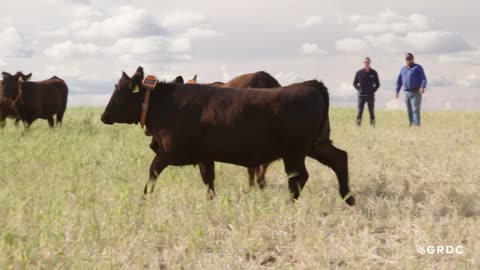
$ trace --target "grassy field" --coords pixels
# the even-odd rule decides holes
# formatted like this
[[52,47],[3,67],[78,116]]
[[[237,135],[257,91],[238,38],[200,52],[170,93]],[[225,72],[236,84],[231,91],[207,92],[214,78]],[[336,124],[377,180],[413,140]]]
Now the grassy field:
[[[217,197],[212,201],[207,201],[207,193],[196,167],[169,167],[160,177],[154,194],[146,199],[141,197],[153,154],[148,147],[149,140],[137,126],[118,125],[106,126],[99,122],[100,109],[77,108],[68,110],[61,129],[50,130],[46,121],[37,121],[29,131],[14,127],[10,120],[0,134],[0,269],[263,269],[480,269],[480,112],[429,112],[424,114],[424,126],[420,129],[408,129],[404,112],[378,111],[377,128],[355,127],[354,110],[332,108],[331,117],[334,144],[349,152],[351,184],[358,206],[348,207],[342,202],[337,191],[337,181],[331,170],[312,160],[308,160],[310,178],[298,202],[290,205],[286,179],[281,162],[275,162],[268,173],[266,191],[248,190],[246,169],[226,164],[216,164],[216,179]],[[462,245],[464,254],[419,254],[416,248],[430,245]]]

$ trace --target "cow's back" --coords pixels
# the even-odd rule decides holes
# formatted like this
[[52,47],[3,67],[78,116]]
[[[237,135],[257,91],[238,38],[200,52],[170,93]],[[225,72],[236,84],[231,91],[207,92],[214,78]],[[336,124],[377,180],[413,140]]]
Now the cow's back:
[[276,79],[266,72],[261,71],[258,72],[241,75],[222,85],[219,87],[228,88],[234,88],[238,89],[251,88],[276,88],[281,86]]
[[55,77],[47,80],[35,82],[29,82],[25,83],[22,97],[24,114],[32,114],[34,118],[47,118],[52,116],[55,114],[64,112],[66,107],[68,92],[68,88],[63,80]]

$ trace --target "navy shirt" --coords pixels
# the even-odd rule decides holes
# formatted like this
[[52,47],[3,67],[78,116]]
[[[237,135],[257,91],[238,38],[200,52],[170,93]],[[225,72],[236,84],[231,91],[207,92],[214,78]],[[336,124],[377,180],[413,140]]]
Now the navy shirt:
[[370,69],[367,73],[367,70],[363,68],[356,73],[353,83],[353,84],[356,90],[357,89],[359,97],[360,96],[367,96],[372,97],[376,91],[377,91],[380,86],[379,78],[377,73],[374,69]]

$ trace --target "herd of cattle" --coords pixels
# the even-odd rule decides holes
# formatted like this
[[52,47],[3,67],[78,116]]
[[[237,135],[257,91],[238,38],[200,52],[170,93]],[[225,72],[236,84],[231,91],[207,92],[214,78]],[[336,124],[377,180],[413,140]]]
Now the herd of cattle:
[[[133,77],[123,73],[101,118],[102,122],[109,125],[116,123],[131,124],[145,123],[145,134],[153,137],[150,147],[155,153],[149,172],[149,179],[143,193],[153,192],[157,178],[167,166],[199,165],[201,179],[207,184],[209,197],[215,196],[214,182],[215,176],[214,162],[230,163],[248,168],[249,183],[252,187],[256,176],[260,188],[265,187],[265,175],[268,165],[275,160],[282,159],[288,179],[288,186],[294,200],[298,198],[309,177],[305,164],[306,157],[312,158],[333,169],[338,179],[340,195],[348,205],[355,205],[355,199],[350,193],[347,152],[334,147],[330,139],[329,104],[328,90],[321,81],[313,80],[282,87],[274,77],[264,71],[242,75],[226,83],[196,84],[196,77],[185,84],[181,75],[169,83],[159,82],[151,89],[144,83],[145,75],[142,67],[138,67]],[[37,82],[29,82],[30,76],[19,72],[13,75],[4,72],[0,90],[0,117],[3,126],[7,116],[30,125],[37,118],[47,119],[50,125],[54,126],[53,116],[56,115],[57,123],[61,123],[66,106],[68,88],[64,81],[57,77]]]

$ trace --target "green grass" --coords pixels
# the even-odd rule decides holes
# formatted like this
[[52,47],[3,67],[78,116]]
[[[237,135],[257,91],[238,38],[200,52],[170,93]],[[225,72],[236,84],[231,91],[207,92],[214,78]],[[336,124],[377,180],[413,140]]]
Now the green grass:
[[[256,269],[260,268],[289,269],[480,269],[480,112],[429,112],[424,114],[424,126],[420,129],[407,128],[405,112],[378,112],[377,128],[354,126],[354,110],[334,108],[331,112],[332,138],[336,146],[349,152],[351,184],[358,205],[352,208],[342,202],[337,191],[337,181],[331,170],[312,160],[307,161],[310,178],[298,202],[290,205],[286,179],[281,162],[274,163],[267,175],[267,187],[265,191],[254,189],[247,192],[247,177],[245,168],[216,163],[216,179],[217,197],[212,201],[207,201],[207,192],[196,167],[169,167],[160,176],[155,193],[146,199],[141,198],[153,154],[148,147],[149,140],[137,126],[120,125],[106,126],[99,122],[100,109],[77,108],[68,110],[63,128],[51,130],[45,121],[37,121],[28,132],[14,126],[10,120],[0,134],[0,269],[144,269]],[[464,255],[421,255],[416,252],[417,245],[464,245]]]

